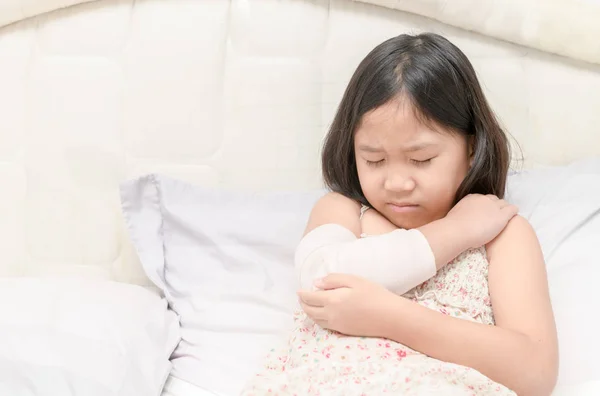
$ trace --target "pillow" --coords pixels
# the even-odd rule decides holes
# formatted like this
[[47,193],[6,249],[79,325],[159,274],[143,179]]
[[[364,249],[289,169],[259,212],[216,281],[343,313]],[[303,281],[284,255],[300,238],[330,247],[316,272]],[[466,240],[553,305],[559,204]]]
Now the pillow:
[[0,284],[0,328],[0,394],[26,396],[119,396],[140,395],[159,396],[171,368],[169,357],[180,339],[178,319],[168,308],[165,300],[142,287],[114,282],[79,279],[29,278],[2,278]]
[[227,395],[239,394],[245,382],[255,373],[269,349],[288,335],[293,325],[293,312],[298,306],[296,292],[298,286],[294,271],[293,257],[295,249],[301,239],[311,208],[325,191],[296,192],[249,193],[209,189],[153,174],[124,183],[121,187],[122,208],[131,239],[145,271],[152,282],[163,291],[171,307],[180,317],[182,341],[172,356],[173,376],[216,394]]
[[600,330],[600,322],[595,316],[600,300],[600,289],[597,284],[600,279],[600,263],[597,250],[600,239],[600,157],[575,162],[566,166],[520,172],[508,178],[507,199],[520,207],[521,214],[530,221],[538,236],[545,258],[548,274],[549,287],[555,316],[559,341],[560,362],[558,388],[578,385],[600,380],[600,343],[596,340]]

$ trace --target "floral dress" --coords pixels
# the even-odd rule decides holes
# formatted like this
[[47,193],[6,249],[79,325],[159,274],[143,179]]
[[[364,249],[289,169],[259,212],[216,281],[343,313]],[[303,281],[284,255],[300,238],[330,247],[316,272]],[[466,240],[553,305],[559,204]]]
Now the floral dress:
[[[246,396],[277,395],[286,396],[352,396],[409,395],[517,395],[506,387],[493,381],[474,369],[432,358],[396,342],[384,339],[346,336],[323,328],[313,322],[303,311],[295,314],[295,328],[284,346],[280,349],[273,349],[267,357],[265,367],[247,383],[241,395]],[[440,269],[434,277],[403,295],[424,306],[450,316],[494,326],[494,321],[488,289],[488,263],[485,247],[464,252],[449,264]]]

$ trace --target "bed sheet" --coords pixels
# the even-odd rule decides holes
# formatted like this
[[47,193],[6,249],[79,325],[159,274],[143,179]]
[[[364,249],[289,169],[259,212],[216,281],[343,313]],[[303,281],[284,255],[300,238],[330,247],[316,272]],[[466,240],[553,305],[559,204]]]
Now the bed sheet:
[[177,378],[173,376],[169,376],[166,382],[161,396],[238,396],[236,395],[222,395],[214,393],[202,388]]
[[551,396],[595,396],[600,395],[600,380],[596,381],[590,381],[575,385],[572,385],[557,387]]
[[[161,396],[238,396],[236,395],[221,395],[213,393],[174,377],[170,376],[167,381],[163,392]],[[552,396],[596,396],[600,395],[600,380],[598,381],[591,381],[573,385],[565,385],[556,388],[552,394]]]

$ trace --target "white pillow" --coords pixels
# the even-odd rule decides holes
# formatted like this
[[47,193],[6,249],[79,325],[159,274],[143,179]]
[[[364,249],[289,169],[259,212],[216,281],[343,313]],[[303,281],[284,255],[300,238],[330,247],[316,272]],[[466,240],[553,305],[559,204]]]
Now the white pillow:
[[528,219],[536,231],[545,257],[549,281],[549,285],[559,338],[560,362],[558,388],[565,389],[569,386],[581,385],[591,381],[600,381],[600,343],[597,338],[600,333],[600,321],[596,314],[600,301],[600,261],[597,256],[600,242],[600,158],[579,161],[566,166],[521,172],[508,178],[507,199],[520,206],[522,215]]
[[182,341],[173,356],[173,376],[216,394],[227,395],[239,394],[244,384],[256,371],[269,348],[287,336],[293,325],[293,312],[297,305],[296,291],[298,286],[293,267],[294,251],[302,236],[311,208],[324,191],[247,193],[207,189],[159,175],[149,175],[124,183],[121,188],[122,207],[131,238],[146,274],[164,293],[174,311],[180,316]]
[[138,395],[159,396],[171,368],[169,357],[180,339],[177,316],[167,309],[165,300],[139,286],[81,279],[25,278],[2,278],[0,282],[0,348],[0,395],[37,396],[123,396]]

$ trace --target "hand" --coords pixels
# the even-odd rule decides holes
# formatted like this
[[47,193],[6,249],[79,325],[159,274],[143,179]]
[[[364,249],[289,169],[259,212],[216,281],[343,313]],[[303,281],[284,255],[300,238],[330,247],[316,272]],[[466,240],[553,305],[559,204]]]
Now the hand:
[[386,320],[385,309],[394,298],[401,298],[379,285],[360,277],[344,274],[329,274],[315,285],[321,290],[313,291],[298,291],[301,306],[305,313],[316,323],[324,328],[336,331],[346,335],[372,337],[382,337]]
[[508,223],[518,212],[518,208],[493,195],[470,194],[463,198],[451,209],[446,218],[452,221],[457,230],[463,234],[469,242],[469,248],[476,248],[485,245],[497,237],[504,229]]

